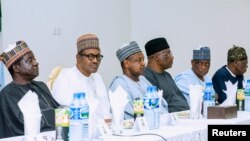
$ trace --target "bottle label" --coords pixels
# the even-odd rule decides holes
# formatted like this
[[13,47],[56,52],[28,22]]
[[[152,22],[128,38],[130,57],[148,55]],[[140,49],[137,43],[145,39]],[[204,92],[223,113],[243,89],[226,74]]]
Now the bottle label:
[[77,120],[81,119],[80,116],[80,109],[82,108],[72,108],[71,106],[70,111],[70,120]]
[[144,99],[144,109],[152,109],[159,108],[160,107],[159,102],[160,99],[158,98],[153,98],[151,99]]
[[154,98],[152,102],[152,109],[160,108],[159,107],[159,98]]
[[204,92],[204,100],[212,100],[212,92]]
[[144,99],[144,109],[149,110],[147,109],[152,109],[152,99],[151,98],[148,98]]
[[84,107],[80,109],[80,119],[89,119],[89,107]]
[[247,89],[246,91],[246,88],[244,94],[245,92],[245,96],[250,96],[250,89]]

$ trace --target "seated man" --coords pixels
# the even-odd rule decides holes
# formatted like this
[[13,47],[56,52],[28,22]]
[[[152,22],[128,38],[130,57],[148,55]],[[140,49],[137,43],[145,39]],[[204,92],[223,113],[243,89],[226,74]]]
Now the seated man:
[[52,94],[55,99],[62,105],[66,106],[70,106],[73,99],[73,94],[79,92],[85,92],[87,101],[89,105],[90,109],[89,122],[89,126],[90,130],[89,135],[90,138],[98,138],[100,134],[98,130],[98,121],[103,119],[107,122],[111,122],[110,104],[109,103],[107,91],[105,85],[101,76],[97,71],[103,57],[101,54],[101,50],[99,46],[99,40],[97,36],[93,34],[87,34],[80,36],[77,40],[76,65],[70,68],[63,68],[55,80],[52,89]]
[[48,88],[45,83],[38,81],[33,81],[39,74],[38,62],[37,62],[35,57],[32,51],[28,47],[26,43],[22,41],[18,41],[16,44],[12,45],[5,50],[7,51],[2,54],[2,60],[5,65],[9,71],[13,79],[13,81],[4,87],[0,93],[0,138],[12,137],[15,136],[24,135],[24,119],[23,114],[19,108],[18,103],[26,93],[30,90],[36,93],[38,97],[40,109],[42,114],[40,132],[55,130],[55,116],[54,109],[60,106],[53,98]]
[[[144,58],[144,56],[141,50],[138,45],[135,41],[133,41],[128,44],[124,45],[122,48],[118,49],[116,53],[117,57],[121,63],[122,71],[123,71],[123,75],[118,76],[113,79],[111,84],[110,85],[109,90],[113,91],[119,86],[120,86],[127,92],[127,96],[129,100],[129,102],[126,107],[124,112],[125,119],[129,119],[134,118],[133,111],[133,102],[136,98],[140,98],[142,100],[144,95],[146,94],[148,86],[152,86],[150,82],[142,75],[145,67]],[[162,106],[163,104],[162,112],[168,112],[166,100],[162,100]]]
[[227,65],[225,65],[216,71],[212,78],[212,81],[214,89],[218,96],[218,101],[220,104],[224,102],[227,98],[227,94],[224,91],[228,90],[227,89],[225,82],[226,82],[230,81],[232,84],[236,84],[237,82],[237,87],[238,89],[242,89],[244,86],[243,87],[244,78],[243,74],[246,72],[248,65],[248,57],[244,48],[242,47],[236,46],[234,45],[233,47],[228,50],[227,57]]
[[170,113],[172,112],[176,112],[180,111],[189,110],[189,106],[187,101],[181,91],[177,86],[171,75],[167,72],[165,70],[172,67],[173,61],[174,58],[172,54],[169,46],[165,38],[158,38],[150,40],[146,43],[145,48],[148,58],[148,62],[146,67],[144,71],[144,75],[149,81],[153,85],[158,87],[156,88],[162,89],[163,91],[163,98],[167,101],[168,105],[168,109]]
[[193,50],[193,58],[191,61],[191,65],[192,65],[191,69],[189,69],[179,74],[175,77],[175,81],[177,85],[182,92],[186,98],[189,104],[190,104],[189,89],[189,85],[200,85],[204,87],[205,87],[205,82],[211,82],[211,80],[207,75],[208,72],[210,67],[210,49],[207,47],[202,47],[198,50]]

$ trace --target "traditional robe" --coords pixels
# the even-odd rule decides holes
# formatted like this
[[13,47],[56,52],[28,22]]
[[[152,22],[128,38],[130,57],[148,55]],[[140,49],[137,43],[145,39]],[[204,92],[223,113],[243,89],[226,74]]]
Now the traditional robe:
[[93,73],[88,77],[84,75],[78,70],[76,66],[74,66],[70,68],[66,68],[62,69],[60,73],[54,82],[52,90],[52,94],[55,99],[62,105],[66,106],[70,106],[71,102],[72,102],[73,96],[74,93],[83,92],[85,93],[85,97],[90,108],[89,111],[89,137],[92,138],[97,138],[101,135],[98,129],[98,121],[104,119],[111,118],[110,107],[107,91],[104,83],[100,74],[98,73]]
[[226,65],[225,65],[216,71],[212,78],[212,81],[214,89],[218,96],[218,101],[220,104],[224,102],[227,98],[227,96],[225,92],[223,92],[227,90],[225,82],[229,81],[233,84],[238,83],[237,85],[237,89],[241,89],[243,88],[244,76],[242,75],[235,75],[228,69]]
[[[109,90],[114,91],[119,86],[121,86],[127,93],[127,97],[129,101],[130,102],[126,105],[124,113],[124,119],[133,119],[134,117],[133,101],[137,98],[139,98],[142,100],[147,91],[147,87],[152,85],[143,75],[139,76],[139,81],[137,82],[134,81],[125,75],[122,75],[115,77],[112,81],[109,87]],[[162,100],[162,104],[161,113],[168,113],[168,107],[167,103],[163,98]]]
[[18,105],[18,103],[25,94],[30,90],[36,93],[38,97],[39,101],[39,104],[42,116],[41,121],[41,125],[40,132],[56,130],[55,129],[55,116],[54,109],[60,106],[59,105],[56,101],[55,101],[45,83],[36,81],[32,81],[32,82],[24,85],[20,85],[16,84],[13,82],[9,83],[6,87],[4,87],[0,93],[0,138],[12,137],[15,136],[24,135],[24,118],[22,113]]
[[186,98],[189,104],[190,104],[189,84],[190,85],[199,85],[203,87],[204,89],[205,87],[205,83],[207,82],[211,82],[211,78],[207,75],[204,76],[204,81],[200,80],[198,76],[196,75],[192,69],[189,69],[187,70],[183,72],[182,72],[175,77],[175,79],[174,79],[176,84],[183,93],[183,94]]
[[168,105],[168,109],[170,113],[172,112],[176,112],[180,111],[189,110],[190,109],[188,103],[186,99],[179,88],[177,86],[171,75],[167,72],[165,71],[162,73],[158,73],[147,67],[146,67],[144,71],[144,76],[148,79],[150,83],[158,88],[163,90],[163,98],[167,101]]

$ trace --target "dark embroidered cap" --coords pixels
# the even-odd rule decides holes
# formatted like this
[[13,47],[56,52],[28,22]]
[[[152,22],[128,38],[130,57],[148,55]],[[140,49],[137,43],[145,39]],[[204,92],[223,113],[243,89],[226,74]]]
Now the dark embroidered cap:
[[145,48],[147,56],[149,56],[158,52],[162,51],[162,50],[170,48],[168,44],[166,39],[164,38],[157,38],[153,39],[149,41],[145,44]]
[[245,50],[243,47],[233,45],[233,47],[228,50],[227,59],[229,61],[236,61],[243,60],[248,58]]

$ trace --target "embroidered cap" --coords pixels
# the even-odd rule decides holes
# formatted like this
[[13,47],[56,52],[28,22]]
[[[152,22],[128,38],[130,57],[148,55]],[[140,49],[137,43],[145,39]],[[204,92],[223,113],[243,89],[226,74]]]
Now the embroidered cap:
[[127,58],[128,57],[138,52],[142,52],[138,45],[136,41],[133,41],[128,44],[125,44],[120,48],[117,50],[116,55],[120,62],[121,62]]
[[196,60],[210,60],[210,48],[208,47],[200,47],[202,48],[193,50],[193,59]]
[[80,36],[77,40],[77,53],[81,52],[80,51],[93,48],[94,49],[100,49],[99,46],[99,41],[98,37],[94,34],[87,34]]
[[227,59],[229,61],[236,61],[243,60],[248,58],[245,50],[243,47],[233,45],[233,47],[228,50],[228,54]]
[[168,44],[166,39],[164,38],[157,38],[153,39],[149,41],[145,44],[145,48],[147,56],[149,56],[158,52],[162,51],[162,50],[170,48]]
[[12,44],[10,44],[6,50],[1,54],[1,59],[2,61],[8,69],[17,61],[22,57],[28,53],[28,52],[32,52],[31,51],[27,45],[24,41],[17,41],[16,43]]

